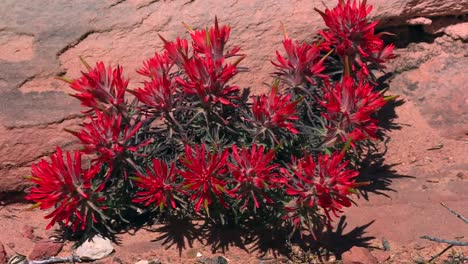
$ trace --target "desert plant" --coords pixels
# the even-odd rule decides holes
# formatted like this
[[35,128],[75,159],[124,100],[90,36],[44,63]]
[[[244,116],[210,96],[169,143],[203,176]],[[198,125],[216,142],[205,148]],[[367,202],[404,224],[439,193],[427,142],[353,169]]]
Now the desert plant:
[[[357,168],[347,160],[359,154],[358,148],[377,138],[378,124],[374,116],[389,98],[375,89],[372,71],[382,69],[386,60],[392,58],[393,45],[385,46],[380,35],[374,33],[376,23],[366,20],[371,7],[351,0],[339,2],[335,8],[319,12],[327,25],[313,43],[298,43],[284,33],[284,53],[277,51],[275,79],[269,93],[250,96],[250,91],[232,84],[232,79],[242,71],[239,65],[245,56],[237,46],[227,49],[231,27],[219,25],[217,18],[211,28],[195,30],[186,24],[191,40],[177,38],[174,42],[161,37],[165,48],[146,61],[138,73],[147,78],[140,88],[130,91],[121,67],[107,67],[100,61],[93,68],[83,60],[87,70],[79,79],[65,79],[77,93],[73,95],[81,101],[86,118],[80,131],[69,131],[79,139],[84,149],[64,155],[59,147],[50,162],[43,160],[33,166],[31,180],[34,184],[26,198],[42,209],[56,208],[47,217],[52,219],[49,228],[59,221],[64,228],[86,236],[104,230],[118,230],[135,224],[128,218],[147,210],[149,216],[198,218],[223,224],[242,225],[249,221],[281,223],[279,227],[301,233],[312,233],[316,225],[330,225],[330,221],[341,213],[341,209],[352,205],[350,197],[362,183],[357,182]],[[86,163],[80,162],[83,155],[87,156]]]

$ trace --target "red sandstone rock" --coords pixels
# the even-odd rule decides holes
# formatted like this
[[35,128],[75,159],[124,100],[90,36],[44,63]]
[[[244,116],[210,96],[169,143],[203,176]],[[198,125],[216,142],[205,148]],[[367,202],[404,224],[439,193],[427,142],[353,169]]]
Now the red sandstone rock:
[[41,241],[40,241],[35,244],[33,249],[28,258],[31,260],[37,260],[46,259],[57,255],[61,250],[64,244],[56,241],[47,240],[43,240]]
[[[269,62],[274,56],[274,51],[280,47],[281,37],[280,21],[284,22],[290,36],[302,40],[310,40],[310,36],[323,26],[314,8],[324,9],[322,0],[262,1],[238,0],[220,1],[216,0],[192,1],[180,0],[168,1],[134,0],[121,1],[117,0],[100,1],[84,0],[72,5],[67,1],[53,1],[46,5],[28,1],[1,1],[0,6],[1,25],[9,30],[0,31],[0,175],[0,193],[22,191],[30,185],[22,179],[30,173],[30,164],[45,156],[58,145],[66,145],[74,138],[61,130],[75,121],[69,120],[80,111],[78,102],[65,94],[71,91],[65,83],[58,82],[54,77],[65,73],[70,77],[77,77],[82,68],[78,56],[83,55],[91,64],[98,60],[125,65],[125,75],[132,79],[131,89],[138,85],[139,78],[135,72],[145,58],[150,57],[162,43],[156,34],[161,34],[169,39],[188,35],[180,24],[181,20],[195,27],[203,27],[211,24],[216,14],[221,22],[233,25],[231,44],[241,44],[243,53],[249,54],[242,64],[250,68],[250,72],[238,76],[237,84],[244,87],[250,86],[255,93],[265,91],[269,88],[262,84],[273,82],[269,75],[274,69]],[[468,2],[456,0],[439,1],[425,0],[414,1],[398,0],[368,0],[375,7],[371,15],[381,20],[380,27],[406,24],[409,19],[420,17],[440,17],[468,13]],[[460,26],[446,27],[446,34],[464,39]]]
[[34,234],[34,229],[30,226],[28,225],[24,225],[23,228],[22,236],[29,239],[33,239],[35,237]]
[[368,249],[360,247],[352,247],[349,251],[345,252],[342,256],[343,264],[377,264],[378,262],[377,260],[371,253]]
[[465,23],[461,23],[453,25],[448,26],[444,31],[445,33],[455,39],[460,39],[463,41],[468,41],[468,22],[463,22]]
[[7,255],[4,247],[2,243],[0,241],[0,264],[6,264],[8,261]]
[[378,263],[384,263],[384,262],[389,260],[391,256],[390,252],[386,251],[382,251],[378,250],[380,251],[372,251],[372,255],[377,259]]

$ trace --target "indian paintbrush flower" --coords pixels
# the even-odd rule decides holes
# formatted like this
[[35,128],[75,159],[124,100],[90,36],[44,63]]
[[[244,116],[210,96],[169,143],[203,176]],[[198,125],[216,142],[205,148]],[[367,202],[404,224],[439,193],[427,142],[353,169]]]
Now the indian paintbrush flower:
[[360,3],[355,0],[341,0],[335,8],[322,11],[315,9],[322,17],[328,28],[319,32],[325,40],[323,44],[335,50],[336,54],[341,57],[343,63],[345,68],[345,75],[350,73],[351,70],[355,71],[362,70],[361,74],[366,76],[370,74],[366,63],[369,62],[380,66],[385,61],[394,57],[392,53],[394,47],[391,45],[385,46],[380,34],[375,34],[375,28],[379,21],[368,22],[368,16],[372,9],[372,6],[368,6],[364,0]]
[[57,146],[56,153],[52,154],[49,162],[43,159],[37,163],[32,165],[32,176],[28,179],[36,185],[31,187],[26,199],[36,203],[35,207],[38,207],[43,210],[53,208],[53,211],[48,214],[45,218],[51,220],[46,229],[48,229],[58,222],[72,227],[73,231],[81,230],[85,230],[88,224],[93,223],[97,223],[99,218],[105,218],[103,212],[106,208],[103,204],[105,198],[101,195],[100,190],[103,186],[93,186],[92,180],[99,171],[99,167],[94,166],[88,169],[82,169],[82,152],[76,150],[72,158],[71,152],[66,152],[65,160],[61,149]]
[[198,212],[202,204],[207,212],[209,207],[214,199],[218,200],[223,206],[227,207],[223,196],[226,195],[232,196],[226,188],[227,181],[223,178],[228,171],[227,166],[228,151],[227,149],[220,153],[208,152],[205,145],[198,146],[198,145],[193,148],[187,145],[185,148],[185,154],[180,160],[183,167],[179,172],[184,181],[184,187],[191,192],[190,199],[195,202],[195,211]]
[[272,161],[275,157],[275,151],[271,150],[265,151],[265,147],[254,144],[249,148],[243,148],[239,150],[236,145],[232,145],[232,161],[228,164],[235,186],[231,191],[236,195],[236,199],[243,201],[241,209],[246,209],[249,204],[249,201],[253,200],[254,208],[260,208],[260,202],[264,200],[268,203],[274,203],[265,193],[268,189],[276,188],[277,183],[281,181],[280,176],[275,170],[280,166]]
[[136,186],[141,189],[136,193],[135,197],[132,201],[136,203],[142,203],[146,206],[154,204],[161,209],[171,206],[174,210],[177,206],[176,199],[178,193],[183,193],[180,183],[177,183],[177,172],[175,168],[175,163],[173,163],[169,166],[162,160],[154,159],[152,169],[148,168],[145,175],[138,172],[136,177],[134,179]]
[[352,193],[352,188],[356,187],[355,180],[359,172],[346,168],[350,162],[343,161],[344,155],[341,153],[334,153],[331,155],[323,155],[319,154],[316,163],[311,155],[306,153],[300,160],[293,158],[290,166],[291,172],[282,167],[282,173],[289,177],[290,181],[286,190],[286,194],[296,197],[296,208],[291,209],[300,209],[301,206],[312,208],[317,206],[322,208],[329,219],[331,220],[330,211],[337,217],[343,207],[350,207],[351,201],[347,196]]
[[260,128],[264,129],[273,130],[277,128],[282,128],[286,129],[292,133],[297,135],[298,131],[294,126],[294,122],[300,118],[296,114],[296,106],[298,101],[292,102],[290,94],[285,95],[278,92],[278,84],[275,82],[269,94],[257,96],[253,98],[253,107],[252,105],[253,120]]
[[91,68],[86,62],[85,65],[87,66],[88,72],[82,72],[82,77],[71,82],[70,87],[79,93],[72,95],[81,101],[82,106],[90,108],[85,113],[90,113],[97,110],[101,111],[116,110],[117,112],[121,112],[125,106],[125,93],[127,88],[128,82],[122,75],[123,67],[118,66],[114,69],[111,67],[106,67],[103,62],[98,62],[94,68]]
[[386,102],[382,94],[373,90],[373,86],[368,83],[361,82],[357,83],[350,77],[344,77],[341,83],[337,83],[333,86],[329,85],[325,88],[323,98],[320,103],[326,110],[323,115],[329,123],[326,126],[326,133],[325,137],[327,145],[333,145],[336,141],[345,143],[350,139],[352,144],[357,141],[376,138],[376,134],[378,130],[377,120],[372,117],[380,108],[384,106]]

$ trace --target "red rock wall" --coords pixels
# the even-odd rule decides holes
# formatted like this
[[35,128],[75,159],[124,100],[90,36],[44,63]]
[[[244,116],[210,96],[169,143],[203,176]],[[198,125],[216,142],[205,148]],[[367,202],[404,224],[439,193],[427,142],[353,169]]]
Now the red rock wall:
[[[270,63],[282,38],[279,26],[283,20],[290,36],[306,41],[322,26],[320,18],[313,8],[323,9],[322,1],[318,0],[163,0],[149,0],[67,1],[63,0],[33,1],[1,0],[0,6],[0,192],[22,191],[26,186],[23,177],[29,174],[31,163],[48,154],[56,145],[65,146],[72,144],[72,137],[63,131],[64,127],[72,128],[79,123],[79,103],[65,94],[72,91],[66,85],[53,77],[60,75],[76,78],[81,68],[78,56],[82,55],[90,62],[101,60],[108,63],[125,65],[125,74],[132,79],[131,87],[138,87],[140,78],[134,73],[144,59],[152,55],[162,44],[157,35],[161,34],[169,39],[188,35],[179,22],[183,21],[195,27],[202,27],[211,24],[216,14],[222,23],[233,25],[231,42],[240,45],[247,58],[242,64],[251,70],[238,77],[238,84],[244,87],[250,87],[258,93],[267,89],[265,83],[271,83],[270,73],[273,69]],[[382,20],[381,27],[408,24],[407,20],[421,16],[434,17],[468,14],[468,1],[452,0],[441,1],[425,0],[368,0],[375,5],[373,15]],[[328,6],[334,6],[334,2],[326,0]],[[459,29],[456,34],[462,34]]]

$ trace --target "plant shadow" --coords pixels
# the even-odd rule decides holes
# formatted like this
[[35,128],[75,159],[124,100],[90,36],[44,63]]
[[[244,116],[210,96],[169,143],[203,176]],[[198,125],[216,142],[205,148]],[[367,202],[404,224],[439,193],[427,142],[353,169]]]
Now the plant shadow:
[[373,154],[362,161],[360,165],[360,173],[358,178],[359,182],[367,182],[370,184],[359,187],[359,192],[365,200],[369,200],[369,194],[383,195],[384,196],[390,198],[388,192],[397,192],[391,186],[395,180],[402,179],[416,178],[413,176],[399,174],[395,168],[400,163],[390,164],[386,164],[384,156],[381,152],[376,154]]
[[154,230],[148,230],[152,232],[159,233],[159,237],[155,238],[152,242],[162,242],[162,245],[167,249],[175,246],[179,252],[179,255],[181,255],[183,250],[187,249],[187,246],[191,248],[193,247],[193,242],[196,240],[201,241],[201,229],[196,227],[199,225],[194,224],[191,220],[187,219],[171,218],[161,226]]
[[175,247],[179,251],[179,255],[182,255],[182,251],[193,247],[195,241],[199,241],[202,245],[210,247],[213,254],[224,254],[232,248],[237,248],[249,253],[256,254],[258,259],[280,258],[283,257],[290,258],[294,256],[295,250],[300,249],[301,252],[308,252],[324,260],[328,259],[332,255],[340,260],[342,254],[354,246],[363,247],[370,247],[370,241],[376,238],[366,234],[366,230],[374,221],[370,222],[347,231],[346,217],[342,216],[337,223],[335,228],[326,227],[315,230],[316,236],[308,235],[301,236],[297,234],[291,237],[289,229],[251,223],[241,226],[223,226],[211,222],[207,222],[203,224],[195,224],[188,220],[180,220],[172,219],[160,227],[150,231],[158,233],[158,237],[151,242],[160,242],[168,248]]
[[[398,117],[396,112],[396,108],[404,104],[404,100],[393,99],[387,102],[384,106],[378,113],[376,117],[381,131],[377,136],[382,143],[378,145],[370,144],[366,149],[362,150],[363,156],[358,162],[359,172],[358,182],[368,182],[368,185],[362,186],[359,189],[360,194],[367,200],[369,200],[369,193],[390,197],[387,192],[397,192],[391,186],[394,181],[398,179],[415,178],[412,176],[399,174],[395,168],[400,163],[390,164],[386,164],[385,159],[388,147],[387,146],[390,140],[389,133],[394,130],[401,130],[403,124],[396,123],[395,121]],[[378,82],[381,84],[385,84],[393,75],[391,72],[381,77]],[[386,87],[382,87],[382,89],[386,89]]]

